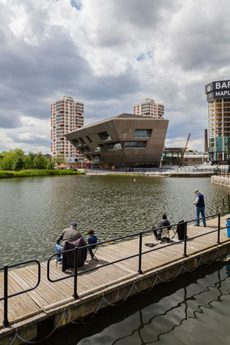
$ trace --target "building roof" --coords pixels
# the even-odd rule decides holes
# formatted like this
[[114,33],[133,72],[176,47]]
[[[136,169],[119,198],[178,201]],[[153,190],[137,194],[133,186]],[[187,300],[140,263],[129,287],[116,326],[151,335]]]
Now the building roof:
[[[137,119],[135,120],[141,119],[139,120],[147,119],[157,121],[157,120],[160,121],[165,120],[161,118],[145,117],[140,115],[131,114],[127,113],[123,113],[118,115],[117,115],[101,120],[98,121],[87,125],[85,125],[80,128],[73,131],[74,132],[79,131],[88,127],[91,127],[97,125],[102,124],[109,121],[119,119]],[[71,131],[70,133],[72,133]]]

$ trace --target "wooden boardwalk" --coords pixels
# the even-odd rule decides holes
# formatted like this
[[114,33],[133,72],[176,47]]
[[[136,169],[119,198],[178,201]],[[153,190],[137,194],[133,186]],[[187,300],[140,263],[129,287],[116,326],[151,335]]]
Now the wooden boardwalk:
[[[112,287],[120,283],[125,283],[140,275],[138,272],[138,257],[133,258],[89,272],[87,270],[93,267],[100,267],[101,265],[133,255],[138,254],[139,250],[139,239],[137,238],[131,240],[105,246],[100,246],[96,254],[98,261],[91,261],[77,270],[82,273],[78,278],[77,290],[80,300],[86,297],[95,296],[95,293]],[[35,290],[10,298],[8,302],[8,319],[11,324],[15,324],[21,321],[25,322],[29,322],[30,318],[35,316],[39,318],[39,314],[43,319],[46,313],[51,310],[63,307],[74,301],[73,294],[73,288],[74,278],[65,279],[65,280],[53,283],[49,282],[47,278],[47,262],[41,263],[41,282]],[[163,267],[186,259],[183,257],[184,247],[183,242],[179,242],[174,238],[174,244],[170,246],[164,243],[162,244],[156,241],[153,235],[143,236],[142,252],[147,254],[142,256],[142,268],[143,274],[153,271],[155,272]],[[15,293],[29,288],[35,286],[37,281],[37,273],[38,269],[36,265],[30,266],[9,271],[9,294]],[[217,242],[217,232],[208,235],[187,241],[187,252],[188,256],[193,256],[214,247],[218,247]],[[188,227],[188,235],[189,239],[194,236],[208,232],[217,229],[218,223],[217,219],[211,219],[207,221],[207,227],[190,225]],[[55,279],[71,274],[61,272],[61,265],[56,266],[55,261],[51,261],[50,278]],[[220,241],[222,243],[228,244],[230,240],[227,236],[227,232],[224,228],[221,232]],[[3,297],[3,272],[0,275],[0,296]],[[0,303],[0,320],[3,320],[3,300]],[[226,227],[226,216],[221,218],[221,227]],[[145,245],[147,243],[155,243],[155,247],[151,248]],[[3,330],[1,323],[0,337]],[[155,250],[148,253],[148,250]],[[173,234],[171,230],[171,238]]]

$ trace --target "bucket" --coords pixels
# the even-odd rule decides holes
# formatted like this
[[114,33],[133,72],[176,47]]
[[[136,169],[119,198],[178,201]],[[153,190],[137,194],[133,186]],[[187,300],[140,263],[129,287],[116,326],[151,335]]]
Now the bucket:
[[227,218],[226,221],[227,233],[227,235],[230,239],[230,218]]

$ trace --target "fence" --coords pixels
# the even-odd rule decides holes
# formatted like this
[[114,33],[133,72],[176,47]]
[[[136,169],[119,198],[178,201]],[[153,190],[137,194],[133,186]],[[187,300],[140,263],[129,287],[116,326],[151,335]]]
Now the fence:
[[[39,261],[35,260],[29,260],[27,261],[21,262],[17,264],[7,265],[3,266],[5,267],[0,268],[0,271],[4,271],[4,297],[0,298],[0,301],[4,300],[4,317],[3,324],[4,328],[9,326],[8,315],[8,299],[27,292],[31,291],[36,289],[40,282],[41,278],[41,267]],[[24,265],[33,264],[31,263],[35,263],[38,265],[38,269],[37,282],[34,287],[23,290],[13,294],[8,294],[8,273],[9,269]]]
[[[39,261],[35,260],[28,260],[20,263],[2,267],[0,271],[4,271],[4,296],[0,300],[0,301],[4,300],[4,316],[3,327],[9,327],[8,314],[8,299],[21,294],[28,292],[37,288],[40,282],[41,278],[41,267]],[[138,263],[137,272],[142,275],[142,257],[148,253],[161,250],[166,247],[174,245],[179,242],[175,242],[169,243],[162,247],[154,248],[143,252],[143,243],[142,245],[143,236],[145,236],[152,232],[152,230],[146,230],[138,233],[116,238],[110,240],[109,241],[113,242],[117,242],[123,240],[127,240],[133,238],[139,238],[138,246],[138,250],[137,254],[132,255],[124,257],[124,258],[107,263],[88,269],[83,272],[78,272],[77,268],[78,266],[78,249],[86,249],[94,245],[89,245],[79,248],[77,247],[73,249],[67,251],[63,251],[62,254],[65,254],[67,252],[74,251],[74,270],[73,274],[56,279],[51,279],[50,274],[50,267],[51,261],[60,253],[55,253],[48,258],[47,265],[47,278],[51,283],[55,283],[59,281],[67,279],[74,278],[73,291],[73,296],[76,300],[78,297],[77,284],[79,276],[86,273],[97,270],[102,269],[107,266],[113,265],[120,262],[128,260],[133,258],[138,257]],[[38,266],[37,282],[34,287],[12,294],[8,294],[8,270],[17,267],[21,265],[26,265],[36,263]],[[220,231],[227,228],[220,226],[221,217],[229,213],[230,211],[206,217],[206,219],[214,218],[218,218],[218,224],[217,229],[212,230],[202,234],[189,238],[189,240],[209,235],[213,233],[217,233],[216,242],[212,245],[220,244]],[[179,241],[184,243],[182,257],[188,257],[187,250],[187,225],[190,223],[194,223],[195,219],[190,221],[184,222],[184,240]],[[160,228],[155,228],[155,230],[162,230],[167,229],[167,226]],[[96,244],[99,246],[108,242],[107,240]],[[177,227],[178,223],[176,224],[171,224],[172,228]],[[229,195],[228,197],[228,203],[230,200]]]

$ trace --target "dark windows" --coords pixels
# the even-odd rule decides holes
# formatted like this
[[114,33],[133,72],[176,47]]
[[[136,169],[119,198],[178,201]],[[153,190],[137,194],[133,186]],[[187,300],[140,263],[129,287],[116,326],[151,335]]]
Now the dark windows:
[[151,136],[151,134],[152,130],[150,129],[136,129],[134,134],[134,138],[150,138]]
[[102,141],[107,141],[111,140],[111,138],[109,134],[105,131],[105,132],[98,133],[98,135]]
[[142,149],[146,148],[146,142],[144,141],[134,141],[132,142],[125,142],[124,144],[124,148],[127,149]]

